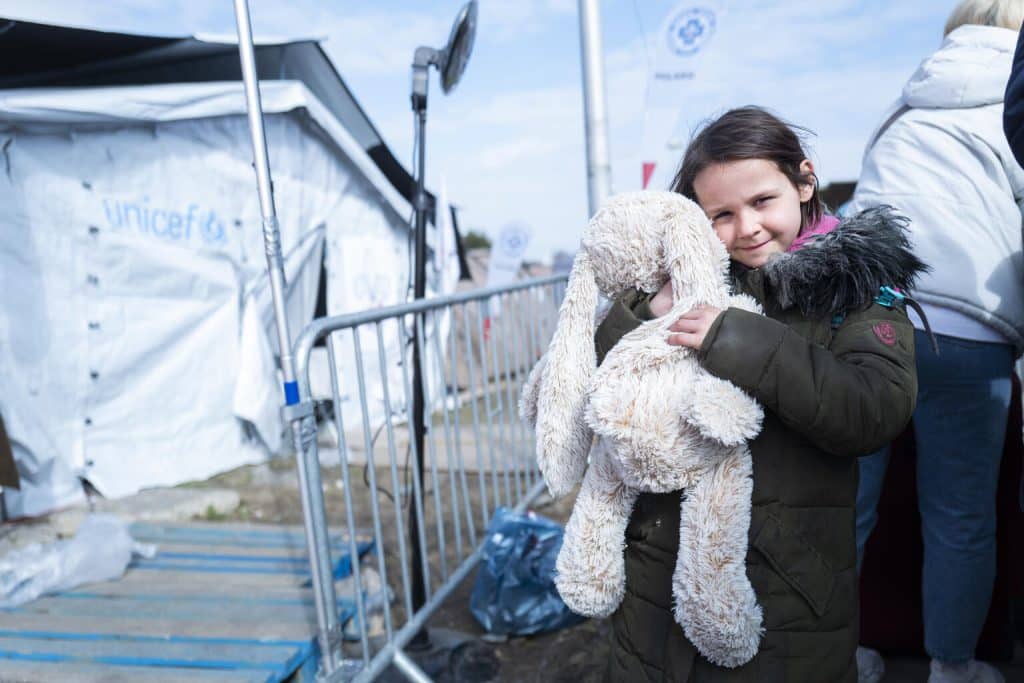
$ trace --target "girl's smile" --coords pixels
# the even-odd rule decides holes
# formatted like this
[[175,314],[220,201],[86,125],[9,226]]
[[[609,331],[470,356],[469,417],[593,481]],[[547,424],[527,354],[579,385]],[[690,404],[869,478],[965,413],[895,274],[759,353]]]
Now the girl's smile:
[[760,243],[753,246],[738,247],[741,251],[751,252],[756,250],[770,243],[770,240],[766,240]]

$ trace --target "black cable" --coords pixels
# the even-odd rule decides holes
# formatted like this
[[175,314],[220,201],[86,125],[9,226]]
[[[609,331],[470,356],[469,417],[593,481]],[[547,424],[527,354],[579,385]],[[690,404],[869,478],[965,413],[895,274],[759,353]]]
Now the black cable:
[[[370,463],[374,460],[373,455],[375,448],[375,443],[386,423],[377,428],[377,430],[371,439],[370,451],[367,455],[366,461],[363,468],[363,479],[364,483],[367,488],[371,487],[368,477],[368,471]],[[376,488],[381,493],[382,493],[394,504],[395,500],[394,496],[389,490],[378,484]]]

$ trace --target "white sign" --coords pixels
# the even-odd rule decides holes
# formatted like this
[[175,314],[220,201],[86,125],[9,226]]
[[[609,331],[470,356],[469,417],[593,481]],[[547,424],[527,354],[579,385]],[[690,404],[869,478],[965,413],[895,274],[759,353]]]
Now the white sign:
[[[522,224],[509,224],[502,228],[492,246],[488,271],[487,287],[495,287],[508,285],[515,281],[521,268],[523,257],[531,236],[529,228]],[[497,316],[500,312],[500,303],[496,300],[492,300],[489,305],[490,315]]]
[[641,146],[642,156],[642,188],[666,189],[686,142],[674,139],[683,112],[687,110],[686,94],[689,86],[700,77],[701,66],[718,42],[716,38],[724,12],[722,0],[697,1],[689,0],[675,6],[665,14],[653,39],[655,44],[654,58],[648,80],[644,109],[644,120]]

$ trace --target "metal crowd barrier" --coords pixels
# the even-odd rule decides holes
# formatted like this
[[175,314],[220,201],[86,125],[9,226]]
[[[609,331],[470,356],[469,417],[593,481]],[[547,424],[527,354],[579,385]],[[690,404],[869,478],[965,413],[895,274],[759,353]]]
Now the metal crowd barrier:
[[[301,402],[283,410],[299,436],[297,460],[318,625],[321,680],[371,681],[392,664],[411,681],[430,680],[403,650],[479,561],[487,524],[499,505],[522,510],[545,488],[535,465],[533,433],[518,419],[518,397],[528,372],[547,347],[565,289],[566,275],[557,275],[369,311],[315,320],[306,327],[293,346]],[[318,448],[314,398],[310,389],[310,354],[320,339],[325,340],[331,387],[330,397],[344,502],[342,538],[352,562],[346,601],[355,603],[355,613],[346,626],[336,590],[320,463],[329,460]],[[424,453],[417,453],[410,420],[412,400],[411,333],[420,334],[420,363],[425,383],[426,429]],[[373,535],[373,551],[360,566],[358,536],[362,525]],[[344,394],[339,386],[339,368],[349,388]],[[416,462],[422,455],[423,479],[416,475]],[[416,540],[420,549],[419,562],[412,564]],[[363,478],[352,474],[362,464]]]

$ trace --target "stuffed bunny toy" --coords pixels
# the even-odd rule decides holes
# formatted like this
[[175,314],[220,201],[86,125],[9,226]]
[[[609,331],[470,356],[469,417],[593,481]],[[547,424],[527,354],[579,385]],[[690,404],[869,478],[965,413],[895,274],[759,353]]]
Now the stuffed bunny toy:
[[[585,616],[604,617],[615,611],[623,597],[625,585],[624,549],[626,527],[638,493],[685,490],[680,509],[680,543],[673,579],[675,617],[701,654],[718,665],[734,667],[749,661],[757,651],[762,631],[762,613],[744,569],[751,512],[752,468],[747,441],[759,433],[763,416],[762,407],[740,389],[702,370],[694,350],[667,344],[670,324],[698,304],[761,312],[752,297],[730,294],[727,253],[700,207],[680,194],[665,192],[636,192],[616,195],[592,217],[576,257],[551,343],[525,384],[519,409],[523,418],[535,425],[538,465],[553,497],[566,495],[582,480],[556,565],[556,588],[570,609]],[[670,279],[673,296],[671,313],[645,323],[622,338],[597,368],[594,338],[600,294],[610,298],[630,288],[656,293]]]

